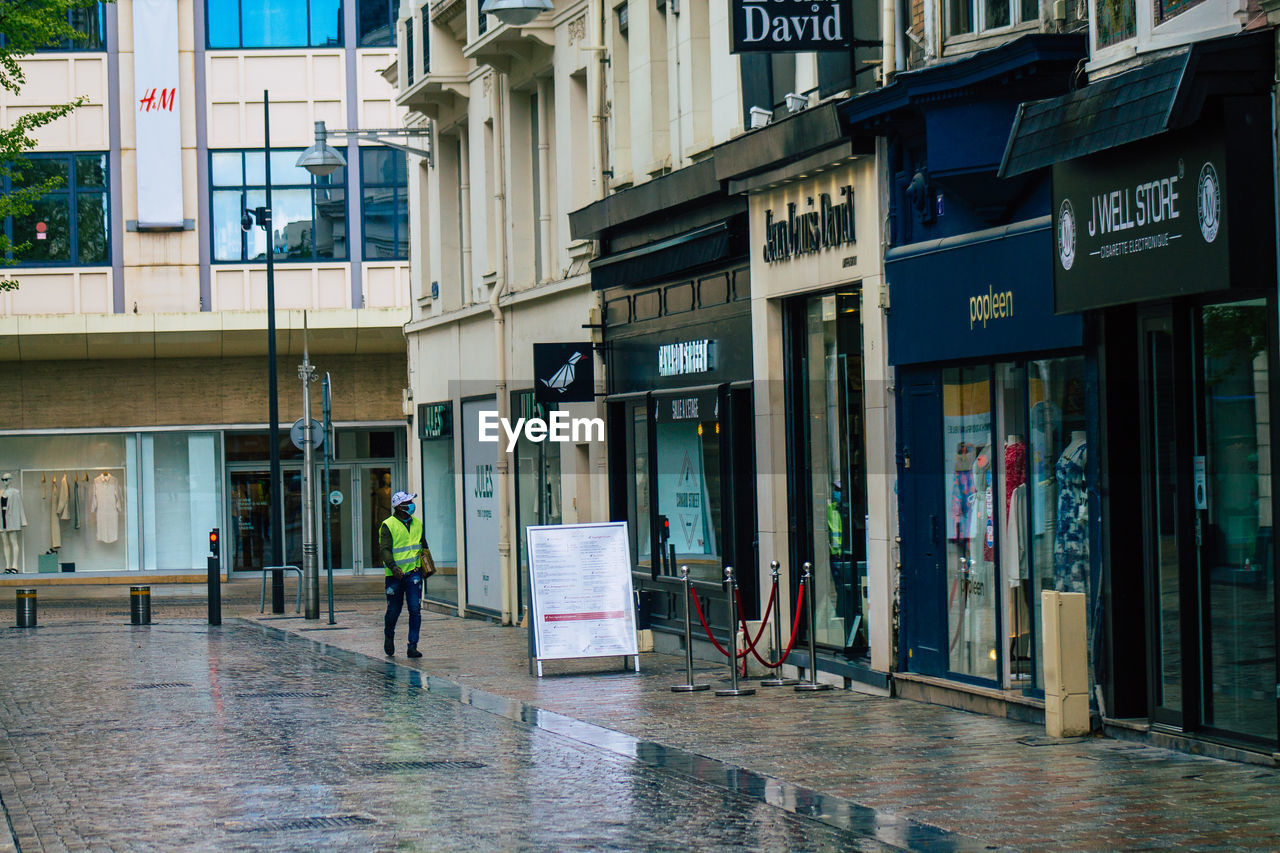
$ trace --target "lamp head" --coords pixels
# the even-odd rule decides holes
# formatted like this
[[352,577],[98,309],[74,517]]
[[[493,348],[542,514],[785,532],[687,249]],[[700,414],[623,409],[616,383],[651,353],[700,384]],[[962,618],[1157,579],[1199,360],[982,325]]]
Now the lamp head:
[[502,23],[514,26],[524,26],[533,21],[540,13],[553,10],[553,3],[549,0],[484,0],[481,9],[482,13],[495,15]]
[[254,223],[252,216],[248,210],[242,211],[241,224],[242,230],[247,233],[252,229]]
[[339,168],[347,165],[344,157],[338,150],[328,145],[326,141],[327,132],[324,121],[316,121],[315,126],[315,144],[304,151],[296,161],[296,165],[304,168],[310,173],[318,177],[326,177]]

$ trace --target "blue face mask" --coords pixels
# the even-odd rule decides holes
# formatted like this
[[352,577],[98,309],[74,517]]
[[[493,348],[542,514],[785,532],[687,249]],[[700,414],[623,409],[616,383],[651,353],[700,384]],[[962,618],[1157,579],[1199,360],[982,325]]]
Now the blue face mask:
[[841,491],[837,490],[832,492],[832,500],[837,503],[841,502],[842,495]]
[[407,514],[411,516],[415,513],[416,509],[416,504],[411,502],[402,505],[402,510]]

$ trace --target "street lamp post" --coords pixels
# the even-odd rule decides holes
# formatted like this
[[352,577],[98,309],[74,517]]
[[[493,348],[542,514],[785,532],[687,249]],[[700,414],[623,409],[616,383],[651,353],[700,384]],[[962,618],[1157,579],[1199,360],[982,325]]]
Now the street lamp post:
[[[283,485],[280,468],[278,394],[277,380],[274,275],[274,247],[272,215],[271,152],[269,127],[269,92],[264,90],[263,104],[264,116],[265,205],[251,210],[245,209],[240,225],[245,232],[250,232],[255,222],[266,234],[266,269],[268,348],[268,413],[270,480],[268,491],[270,507],[270,565],[278,567],[284,565],[282,498],[279,492]],[[277,569],[272,572],[272,614],[284,614],[284,585],[283,570]]]

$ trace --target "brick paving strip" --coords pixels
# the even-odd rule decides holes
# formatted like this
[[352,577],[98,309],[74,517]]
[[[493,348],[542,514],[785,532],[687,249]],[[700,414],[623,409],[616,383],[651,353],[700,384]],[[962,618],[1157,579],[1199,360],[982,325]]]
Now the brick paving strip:
[[[527,633],[487,622],[429,613],[424,615],[423,661],[403,658],[404,625],[393,669],[426,671],[425,688],[458,698],[475,697],[493,714],[545,725],[583,743],[685,772],[704,757],[721,777],[719,784],[782,806],[798,799],[796,813],[805,814],[804,797],[819,797],[821,816],[852,824],[872,819],[884,822],[883,842],[913,846],[905,831],[935,832],[941,847],[969,847],[973,838],[990,847],[1074,850],[1155,849],[1275,849],[1280,846],[1280,776],[1273,770],[1099,738],[1060,743],[1048,740],[1036,726],[906,701],[843,691],[804,696],[786,688],[762,689],[752,698],[670,693],[669,685],[683,681],[683,660],[664,655],[644,654],[639,677],[614,668],[620,661],[551,662],[542,680],[527,675]],[[371,595],[342,598],[335,626],[313,623],[291,616],[258,615],[256,586],[251,604],[230,602],[225,613],[309,641],[308,649],[340,649],[386,665],[381,650],[381,600]],[[159,600],[153,605],[156,620],[201,617],[202,605]],[[51,619],[103,618],[103,606],[95,602],[50,613]],[[725,670],[699,661],[697,680],[717,682]],[[627,736],[609,743],[612,731]]]

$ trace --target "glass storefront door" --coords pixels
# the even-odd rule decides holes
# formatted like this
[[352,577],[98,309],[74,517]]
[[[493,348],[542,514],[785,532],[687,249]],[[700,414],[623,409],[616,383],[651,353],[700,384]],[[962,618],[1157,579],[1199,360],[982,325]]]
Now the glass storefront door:
[[1203,671],[1201,677],[1204,726],[1272,742],[1277,736],[1275,615],[1273,553],[1268,330],[1269,322],[1266,300],[1203,306],[1198,321],[1201,425],[1198,454],[1193,460],[1193,490],[1206,634],[1201,652]]
[[1271,483],[1270,310],[1265,298],[1168,310],[1142,319],[1146,453],[1144,458],[1145,508],[1152,720],[1185,731],[1203,731],[1273,746],[1277,737],[1277,672],[1272,487]]

